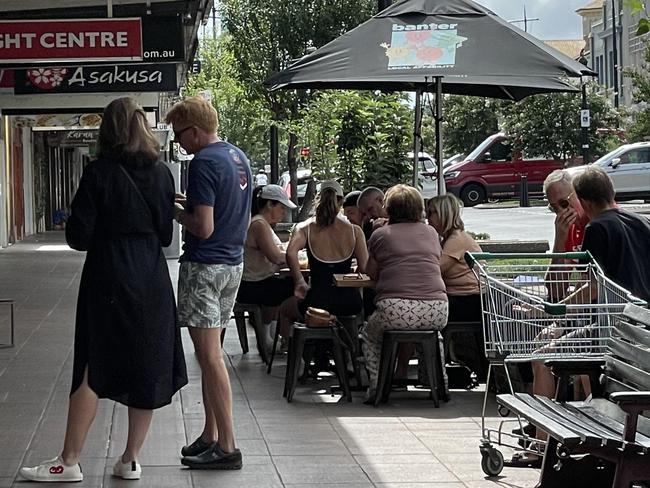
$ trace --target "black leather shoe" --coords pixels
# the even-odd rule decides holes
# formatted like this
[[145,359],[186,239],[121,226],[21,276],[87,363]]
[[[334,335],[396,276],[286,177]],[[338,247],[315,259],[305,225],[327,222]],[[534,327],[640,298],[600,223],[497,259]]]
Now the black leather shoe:
[[531,424],[526,424],[521,428],[516,428],[512,430],[512,434],[518,438],[518,443],[522,448],[527,448],[534,439],[536,434],[536,427]]
[[214,445],[200,454],[195,456],[188,456],[181,459],[182,464],[192,469],[217,470],[237,470],[242,468],[242,456],[240,450],[236,449],[230,453],[225,453],[220,447],[217,442]]
[[181,454],[183,457],[199,455],[214,445],[216,445],[216,442],[204,442],[200,436],[190,444],[182,447],[181,450]]

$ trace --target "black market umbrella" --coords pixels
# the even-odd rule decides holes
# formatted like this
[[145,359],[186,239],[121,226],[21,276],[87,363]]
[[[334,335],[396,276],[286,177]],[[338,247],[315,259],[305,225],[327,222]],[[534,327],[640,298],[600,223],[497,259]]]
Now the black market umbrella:
[[436,91],[436,153],[440,186],[442,188],[442,152],[440,132],[442,93],[491,97],[518,101],[527,96],[540,93],[579,91],[566,78],[596,75],[591,70],[502,19],[488,9],[470,0],[402,0],[379,13],[369,20],[268,78],[264,84],[270,89],[350,89],[416,92],[416,120],[414,150],[414,160],[417,165],[421,117],[420,100],[422,91]]

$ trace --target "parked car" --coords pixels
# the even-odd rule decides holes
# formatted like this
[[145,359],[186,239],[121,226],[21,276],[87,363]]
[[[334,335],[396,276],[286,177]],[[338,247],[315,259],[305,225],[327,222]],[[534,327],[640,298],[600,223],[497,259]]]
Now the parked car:
[[[297,169],[297,200],[299,205],[301,205],[305,195],[308,182],[312,179],[312,173],[310,169],[303,169]],[[288,170],[279,177],[277,184],[283,188],[287,193],[290,199],[291,197],[290,176]]]
[[538,158],[532,158],[514,150],[507,136],[501,132],[490,136],[472,151],[464,160],[448,166],[443,172],[447,191],[456,195],[463,201],[465,206],[473,206],[484,202],[489,198],[511,198],[519,195],[522,175],[527,177],[528,191],[531,198],[538,197],[543,197],[543,181],[553,170],[563,168],[565,164],[561,161]]
[[[650,199],[650,142],[641,142],[630,144],[624,144],[590,164],[602,168],[611,177],[616,193],[616,199],[620,201],[635,199]],[[589,165],[575,166],[567,170],[574,175],[583,172]]]
[[[423,198],[427,199],[436,196],[438,193],[437,176],[437,167],[435,158],[425,152],[421,152],[419,155],[419,185]],[[459,154],[456,154],[443,161],[443,170],[456,162],[463,159],[463,155]],[[409,152],[407,156],[410,162],[413,160],[413,152]]]

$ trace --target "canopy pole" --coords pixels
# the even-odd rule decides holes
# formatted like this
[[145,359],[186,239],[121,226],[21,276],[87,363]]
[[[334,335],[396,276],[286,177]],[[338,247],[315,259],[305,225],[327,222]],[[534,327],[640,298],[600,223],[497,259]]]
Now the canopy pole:
[[438,179],[438,195],[444,195],[446,192],[443,170],[443,152],[442,129],[443,115],[442,106],[443,102],[442,89],[442,77],[436,77],[436,103],[435,126],[436,152],[437,175]]
[[279,178],[279,156],[278,151],[279,143],[278,126],[274,123],[272,123],[269,134],[270,160],[270,179],[271,183],[277,183]]
[[422,90],[418,88],[415,93],[415,112],[414,131],[413,150],[412,187],[418,188],[420,142],[421,138],[421,131],[422,115],[421,106]]

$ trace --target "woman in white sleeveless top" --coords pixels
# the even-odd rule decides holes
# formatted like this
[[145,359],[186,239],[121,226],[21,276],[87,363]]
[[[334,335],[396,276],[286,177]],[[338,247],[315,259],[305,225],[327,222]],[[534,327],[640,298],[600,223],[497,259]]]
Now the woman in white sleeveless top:
[[244,249],[244,265],[242,279],[236,301],[242,303],[262,305],[263,322],[270,325],[266,329],[270,331],[277,314],[277,308],[284,300],[293,295],[293,281],[291,277],[282,278],[276,275],[279,269],[286,265],[285,251],[279,238],[273,230],[273,226],[281,220],[285,213],[286,209],[293,209],[297,206],[290,201],[284,190],[279,185],[266,185],[255,189],[253,193],[252,214]]

